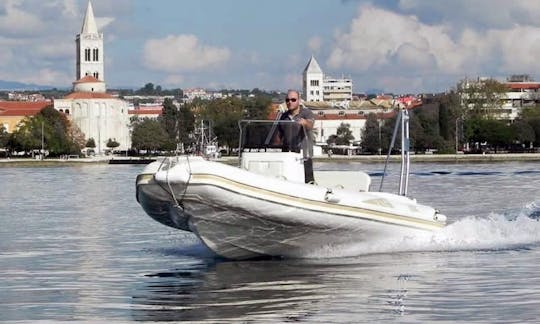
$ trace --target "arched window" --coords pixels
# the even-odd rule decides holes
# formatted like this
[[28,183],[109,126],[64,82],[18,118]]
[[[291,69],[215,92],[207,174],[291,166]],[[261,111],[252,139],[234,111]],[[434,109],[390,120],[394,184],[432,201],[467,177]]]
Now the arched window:
[[91,59],[91,50],[88,48],[86,48],[85,51],[85,61],[90,61]]
[[69,115],[70,113],[69,109],[66,109],[65,112],[65,114]]
[[98,72],[94,72],[93,75],[96,79],[99,79],[99,73]]
[[63,113],[64,112],[63,109],[58,109],[60,110],[58,111]]
[[93,51],[93,61],[99,61],[99,50],[98,48],[94,48]]

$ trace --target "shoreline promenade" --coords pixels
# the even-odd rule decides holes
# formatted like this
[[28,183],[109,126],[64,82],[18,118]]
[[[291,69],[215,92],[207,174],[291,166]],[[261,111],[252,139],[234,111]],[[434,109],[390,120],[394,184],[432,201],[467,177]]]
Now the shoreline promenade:
[[[432,154],[410,155],[411,162],[444,162],[467,163],[497,162],[518,161],[540,161],[540,153],[508,153],[504,154]],[[53,158],[41,160],[28,158],[0,158],[0,167],[12,167],[26,166],[30,167],[47,166],[67,166],[82,165],[109,164],[110,159],[125,159],[125,158],[105,156],[107,157],[75,158],[65,159]],[[386,155],[355,155],[351,156],[343,155],[333,155],[332,157],[324,156],[317,156],[312,159],[316,162],[323,162],[346,163],[351,162],[374,163],[384,163],[386,159]],[[234,156],[223,156],[216,161],[230,164],[234,164],[238,161],[238,157]],[[400,162],[401,155],[391,155],[388,162]],[[138,160],[138,157],[126,158],[129,159]]]

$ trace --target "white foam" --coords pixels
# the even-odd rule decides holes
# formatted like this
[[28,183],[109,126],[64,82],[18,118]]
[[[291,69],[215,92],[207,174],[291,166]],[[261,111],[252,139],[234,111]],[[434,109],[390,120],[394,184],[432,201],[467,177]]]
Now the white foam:
[[540,243],[540,221],[527,217],[522,210],[514,220],[510,220],[503,214],[492,214],[487,217],[475,217],[471,216],[465,217],[449,225],[438,232],[421,234],[414,236],[389,238],[379,241],[373,241],[362,243],[355,243],[344,246],[329,246],[310,253],[306,257],[332,258],[339,257],[350,257],[369,254],[380,253],[434,251],[448,251],[493,250],[522,248]]

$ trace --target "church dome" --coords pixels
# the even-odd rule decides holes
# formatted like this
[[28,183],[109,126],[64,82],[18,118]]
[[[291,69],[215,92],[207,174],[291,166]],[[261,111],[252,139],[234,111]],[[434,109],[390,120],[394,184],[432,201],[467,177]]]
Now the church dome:
[[104,82],[99,80],[92,76],[88,75],[74,82],[73,83],[73,91],[76,92],[88,92],[105,93],[106,91],[106,87]]

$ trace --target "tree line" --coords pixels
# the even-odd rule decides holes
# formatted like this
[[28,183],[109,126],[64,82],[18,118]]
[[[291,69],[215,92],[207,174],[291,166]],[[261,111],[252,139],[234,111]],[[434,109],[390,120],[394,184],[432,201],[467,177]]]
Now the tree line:
[[[201,138],[201,132],[205,131],[210,140],[217,137],[220,145],[229,148],[236,147],[238,143],[238,121],[242,119],[267,119],[270,112],[272,100],[269,96],[260,94],[250,97],[229,97],[209,100],[197,99],[176,106],[171,99],[164,99],[162,116],[156,119],[142,118],[135,118],[131,119],[132,135],[132,147],[137,150],[154,151],[170,151],[193,153],[201,148],[197,145]],[[206,129],[198,128],[202,124]]]
[[[424,99],[421,107],[410,110],[411,149],[417,152],[435,150],[439,153],[453,153],[464,150],[469,152],[498,151],[527,151],[540,146],[540,105],[526,106],[516,120],[511,121],[497,118],[506,92],[504,85],[492,80],[487,81]],[[272,101],[272,94],[251,91],[254,96],[231,97],[209,100],[196,99],[176,106],[170,98],[164,101],[162,115],[156,119],[132,118],[130,122],[133,151],[193,152],[198,150],[197,144],[201,137],[202,125],[211,132],[207,136],[218,139],[221,146],[231,148],[238,144],[238,121],[242,119],[267,119]],[[94,139],[86,139],[79,129],[63,114],[49,106],[36,115],[23,119],[19,128],[10,134],[0,125],[0,147],[13,152],[39,150],[43,144],[50,155],[79,154],[84,147],[95,147]],[[371,112],[367,117],[366,123],[361,135],[360,145],[363,152],[374,154],[387,151],[393,133],[395,118],[383,119]],[[348,125],[344,123],[338,128],[337,133],[330,136],[328,142],[340,145],[349,145],[354,139]],[[111,149],[118,147],[119,143],[110,138],[105,144]],[[154,85],[148,84],[146,89],[151,91]]]
[[[411,149],[417,152],[424,152],[428,150],[435,150],[439,153],[456,153],[456,151],[464,151],[470,153],[495,152],[501,151],[520,152],[533,151],[534,147],[540,147],[540,108],[538,104],[523,108],[519,116],[512,121],[497,118],[497,111],[502,103],[501,94],[504,89],[495,83],[496,90],[491,89],[489,95],[479,97],[483,100],[475,100],[470,97],[464,100],[463,94],[456,91],[438,95],[425,101],[421,107],[410,110],[410,127]],[[375,114],[369,114],[362,135],[361,147],[367,153],[387,152],[396,118],[382,120]]]

